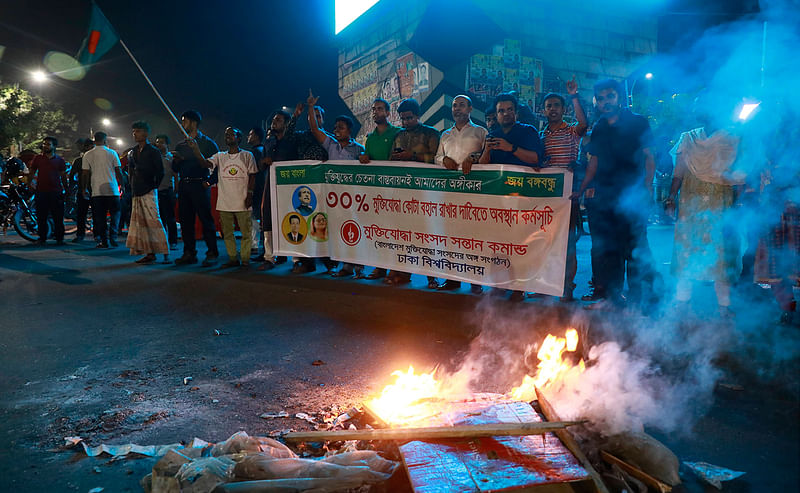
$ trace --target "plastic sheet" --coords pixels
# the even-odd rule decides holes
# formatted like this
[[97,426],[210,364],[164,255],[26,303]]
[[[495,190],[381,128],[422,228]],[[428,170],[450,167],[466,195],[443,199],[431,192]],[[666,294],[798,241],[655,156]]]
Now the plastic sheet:
[[683,462],[688,467],[700,478],[718,489],[722,488],[722,482],[732,480],[746,474],[745,472],[736,471],[729,469],[704,462]]

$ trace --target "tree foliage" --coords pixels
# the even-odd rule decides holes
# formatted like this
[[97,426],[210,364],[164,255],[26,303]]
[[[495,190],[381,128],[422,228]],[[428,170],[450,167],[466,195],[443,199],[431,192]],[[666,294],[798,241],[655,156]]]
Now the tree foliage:
[[17,85],[0,84],[0,149],[10,149],[13,154],[24,148],[37,148],[45,136],[50,135],[54,136],[64,143],[72,142],[75,138],[78,122],[75,115],[65,112],[61,106],[41,96],[35,95]]

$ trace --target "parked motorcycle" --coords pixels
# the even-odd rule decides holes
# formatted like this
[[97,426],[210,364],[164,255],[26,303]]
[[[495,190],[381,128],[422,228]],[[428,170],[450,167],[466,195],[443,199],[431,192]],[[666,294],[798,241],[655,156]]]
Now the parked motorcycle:
[[0,185],[0,227],[5,232],[9,226],[13,227],[21,237],[29,241],[36,241],[38,238],[38,224],[35,209],[33,205],[32,194],[26,185],[22,184],[17,184],[12,181],[7,182],[7,183]]

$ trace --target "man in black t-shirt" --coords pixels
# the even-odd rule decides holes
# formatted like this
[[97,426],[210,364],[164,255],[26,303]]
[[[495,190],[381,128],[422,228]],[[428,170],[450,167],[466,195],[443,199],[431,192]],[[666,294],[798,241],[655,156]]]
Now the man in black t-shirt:
[[[588,152],[591,156],[585,177],[578,192],[572,197],[579,198],[593,180],[594,192],[593,207],[588,211],[593,245],[593,256],[594,292],[590,300],[608,300],[615,303],[621,302],[626,270],[628,278],[628,300],[637,303],[641,300],[643,285],[652,283],[654,275],[646,228],[652,197],[652,183],[655,166],[649,124],[645,118],[622,106],[624,91],[616,80],[603,80],[594,85],[594,93],[600,116],[592,131]],[[605,303],[591,306],[603,307]]]
[[182,256],[175,261],[175,265],[185,265],[197,263],[197,255],[195,233],[195,217],[198,217],[202,225],[203,237],[207,247],[206,258],[201,265],[208,267],[216,263],[219,254],[216,239],[216,230],[211,210],[210,191],[205,183],[210,178],[206,159],[220,151],[214,141],[197,129],[202,121],[200,113],[190,109],[181,115],[181,124],[190,137],[177,144],[173,152],[172,170],[179,175],[179,212],[184,251]]

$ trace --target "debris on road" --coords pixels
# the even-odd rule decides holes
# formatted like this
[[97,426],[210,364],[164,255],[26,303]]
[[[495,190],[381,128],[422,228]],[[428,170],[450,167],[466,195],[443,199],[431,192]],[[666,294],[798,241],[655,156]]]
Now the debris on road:
[[323,361],[318,359],[318,360],[313,361],[312,364],[314,366],[321,366],[327,364]]
[[260,418],[267,419],[282,418],[286,418],[290,417],[290,414],[286,412],[280,412],[276,413],[264,413],[259,416]]
[[294,417],[300,419],[304,420],[314,425],[318,424],[316,420],[312,417],[306,413],[296,413]]
[[266,437],[251,437],[241,430],[223,442],[201,449],[168,450],[154,466],[151,472],[140,481],[146,493],[184,492],[239,491],[241,487],[249,491],[304,491],[312,488],[316,491],[325,492],[360,487],[386,481],[399,466],[398,462],[383,458],[376,451],[362,450],[337,453],[318,459],[302,459],[284,444]]
[[747,473],[744,472],[736,471],[704,462],[684,462],[685,465],[701,479],[709,484],[719,489],[723,488],[721,482],[735,479]]
[[[99,456],[105,453],[114,457],[124,456],[133,453],[150,457],[159,457],[174,449],[183,449],[184,445],[177,443],[168,445],[152,446],[144,446],[131,443],[119,445],[111,445],[103,444],[93,447],[88,446],[81,437],[65,437],[67,449],[80,444],[87,456],[94,457]],[[189,447],[193,448],[206,446],[208,443],[195,438]]]
[[189,376],[185,377],[184,376],[183,383],[185,385],[189,385],[187,384],[193,380],[193,377]]

